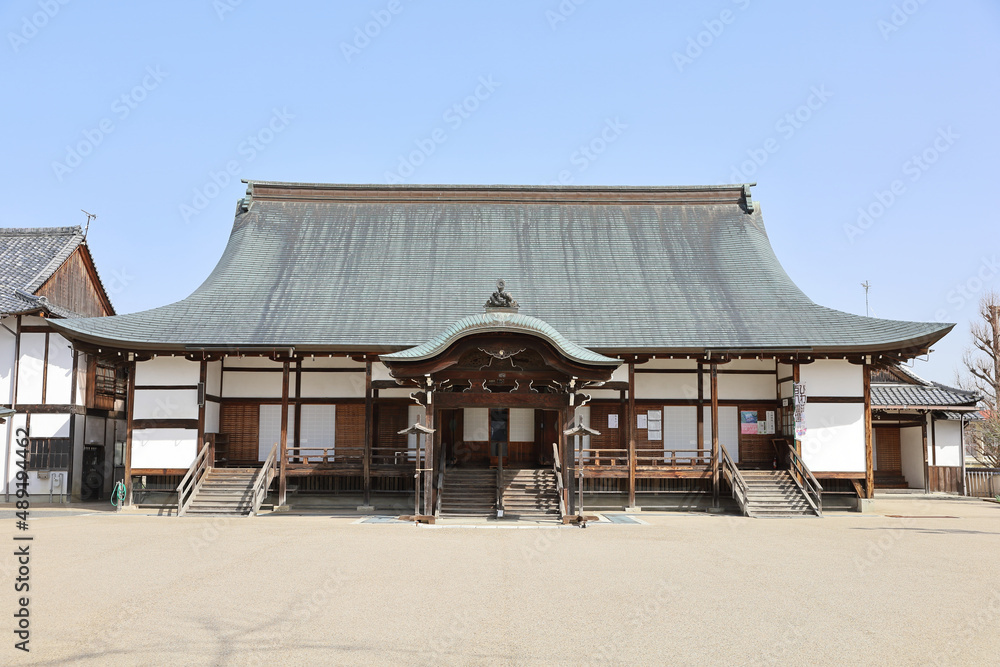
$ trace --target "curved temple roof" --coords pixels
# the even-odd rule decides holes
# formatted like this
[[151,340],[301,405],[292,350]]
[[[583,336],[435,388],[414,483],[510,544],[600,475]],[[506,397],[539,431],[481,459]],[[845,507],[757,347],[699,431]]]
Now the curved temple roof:
[[295,347],[300,350],[389,352],[419,345],[479,307],[496,278],[504,278],[524,310],[546,322],[578,345],[609,354],[621,351],[786,350],[805,349],[829,353],[899,351],[912,357],[946,334],[953,325],[883,320],[840,312],[814,304],[785,274],[771,247],[760,215],[745,186],[669,187],[362,186],[251,182],[239,207],[227,247],[215,269],[198,289],[180,302],[137,313],[104,318],[64,320],[54,324],[78,340],[126,349],[175,350],[196,347]]
[[515,313],[488,312],[461,319],[430,340],[418,346],[405,350],[380,356],[383,360],[396,361],[417,361],[430,358],[444,351],[453,343],[470,335],[493,332],[516,333],[524,333],[541,338],[549,342],[565,356],[574,361],[584,364],[618,366],[623,362],[619,359],[611,358],[586,349],[568,340],[548,324],[537,318]]

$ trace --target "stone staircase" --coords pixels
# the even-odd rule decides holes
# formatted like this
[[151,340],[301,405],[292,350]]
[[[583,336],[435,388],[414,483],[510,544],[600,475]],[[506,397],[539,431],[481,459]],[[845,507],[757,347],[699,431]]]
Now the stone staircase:
[[739,470],[748,487],[748,495],[747,512],[749,516],[761,518],[776,517],[799,517],[818,516],[804,495],[787,470],[741,470]]
[[255,477],[260,471],[254,468],[211,468],[205,474],[205,478],[184,515],[235,516],[246,516],[251,513],[253,506],[252,490]]
[[440,517],[445,518],[495,518],[496,482],[496,471],[489,469],[468,469],[456,468],[445,472],[442,491]]
[[503,505],[505,518],[536,520],[560,520],[556,480],[552,469],[513,469],[504,471]]

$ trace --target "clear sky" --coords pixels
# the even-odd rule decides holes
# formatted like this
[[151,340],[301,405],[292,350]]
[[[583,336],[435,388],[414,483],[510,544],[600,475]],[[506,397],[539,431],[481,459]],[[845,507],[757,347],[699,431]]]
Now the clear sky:
[[712,184],[751,181],[779,260],[798,285],[818,303],[854,313],[865,313],[864,281],[870,282],[871,313],[885,318],[956,322],[958,326],[915,371],[939,381],[953,381],[978,297],[987,289],[1000,289],[1000,241],[996,197],[1000,63],[1000,4],[994,0],[852,0],[836,3],[719,0],[692,2],[581,0],[274,2],[259,0],[135,1],[11,0],[0,5],[2,226],[61,226],[85,223],[81,208],[98,215],[89,235],[90,246],[119,313],[143,310],[184,298],[208,275],[224,248],[244,178],[309,182],[636,185]]

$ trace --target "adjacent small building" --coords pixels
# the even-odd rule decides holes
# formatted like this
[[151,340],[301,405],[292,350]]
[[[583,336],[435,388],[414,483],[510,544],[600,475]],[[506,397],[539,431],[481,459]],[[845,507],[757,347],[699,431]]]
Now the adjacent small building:
[[79,350],[50,324],[56,319],[111,316],[116,314],[97,272],[80,226],[49,228],[0,228],[0,404],[15,411],[0,427],[0,445],[4,452],[1,468],[5,497],[9,499],[19,459],[16,455],[16,430],[28,431],[28,491],[36,496],[72,494],[75,499],[96,499],[110,492],[115,442],[121,443],[119,457],[125,456],[124,367]]
[[[486,514],[525,501],[514,489],[535,488],[538,512],[573,512],[580,482],[589,497],[622,507],[660,506],[674,497],[707,504],[732,494],[747,514],[818,512],[824,483],[869,499],[876,487],[872,375],[927,352],[954,325],[886,320],[844,313],[815,304],[787,276],[774,254],[748,185],[684,187],[381,186],[251,182],[238,206],[229,242],[214,271],[194,293],[177,303],[129,315],[48,321],[88,359],[129,366],[124,479],[172,491],[182,479],[233,470],[234,479],[270,481],[258,468],[274,470],[278,504],[290,493],[357,493],[367,506],[377,494],[418,494],[423,514]],[[566,437],[565,430],[581,423],[594,432],[578,440]],[[434,431],[427,439],[405,430],[417,421]],[[795,501],[772,507],[771,490]]]

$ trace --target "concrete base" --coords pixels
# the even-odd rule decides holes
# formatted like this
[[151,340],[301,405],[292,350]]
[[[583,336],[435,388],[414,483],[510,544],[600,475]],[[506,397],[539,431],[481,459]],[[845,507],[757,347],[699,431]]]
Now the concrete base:
[[278,505],[274,506],[272,511],[275,512],[285,512],[289,511],[290,507],[287,503],[283,505]]
[[632,506],[634,507],[625,507],[624,510],[625,514],[640,513],[642,512],[642,508],[637,506]]
[[863,499],[859,498],[857,501],[857,511],[861,513],[869,513],[873,512],[873,507],[874,499]]
[[375,507],[372,505],[357,505],[357,511],[362,512],[370,513],[375,511]]
[[706,511],[710,514],[721,514],[726,512],[725,508],[721,507],[708,507]]

